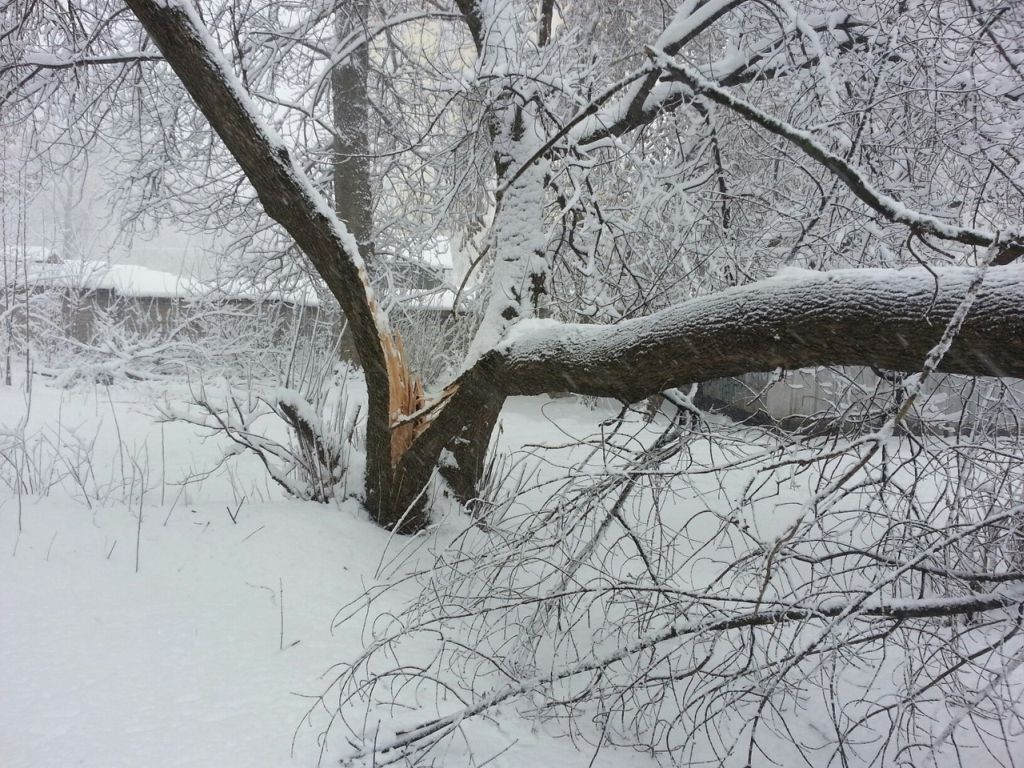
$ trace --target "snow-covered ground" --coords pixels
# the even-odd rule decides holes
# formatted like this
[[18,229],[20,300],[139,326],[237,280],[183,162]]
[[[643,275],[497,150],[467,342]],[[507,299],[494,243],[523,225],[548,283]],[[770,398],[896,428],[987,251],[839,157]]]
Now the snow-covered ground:
[[[337,720],[326,742],[321,737],[338,707],[338,665],[358,658],[366,643],[400,626],[423,581],[395,579],[417,569],[429,574],[438,551],[455,538],[466,551],[488,535],[476,529],[460,532],[467,518],[439,501],[440,526],[415,538],[393,538],[370,522],[354,498],[321,505],[285,498],[254,457],[240,454],[214,472],[229,445],[192,424],[159,421],[157,403],[166,410],[189,397],[185,384],[89,386],[61,389],[37,380],[29,397],[20,386],[0,388],[0,768],[243,766],[247,768],[333,765],[353,750]],[[663,530],[681,532],[662,566],[676,585],[707,590],[726,572],[730,584],[714,599],[773,594],[759,568],[758,542],[776,542],[805,510],[813,475],[788,475],[766,502],[770,514],[724,525],[712,508],[734,508],[753,476],[739,460],[763,449],[735,432],[731,441],[694,440],[679,460],[695,467],[714,459],[738,464],[735,473],[698,472],[664,505],[639,492],[633,513],[644,519],[655,509]],[[505,406],[502,440],[526,465],[530,456],[544,466],[536,472],[506,468],[506,480],[524,491],[516,496],[507,541],[514,546],[519,525],[527,531],[550,493],[567,501],[598,478],[618,482],[609,441],[582,444],[587,435],[605,435],[618,408],[612,403],[585,404],[576,399],[514,398]],[[467,722],[462,733],[431,756],[437,766],[651,766],[655,759],[638,751],[605,747],[595,754],[593,733],[565,739],[595,725],[589,713],[570,723],[522,714],[531,704],[530,694]],[[541,640],[532,649],[540,668],[619,647],[637,625],[647,626],[642,603],[581,600],[570,642]],[[505,653],[531,675],[529,627],[541,610],[516,606],[515,579],[536,579],[537,590],[555,590],[567,563],[538,557],[536,568],[510,571],[495,600],[509,600],[510,631],[482,638],[481,653]],[[415,684],[395,700],[406,710],[379,704],[343,706],[348,725],[370,740],[462,707],[457,694],[441,698]],[[780,731],[762,741],[781,764],[796,764],[800,756],[778,733],[794,732],[829,749],[835,729],[827,685],[818,687],[795,710],[779,709]],[[896,647],[880,656],[848,656],[837,681],[886,701],[911,668]],[[628,590],[629,571],[643,571],[630,537],[616,534],[598,559],[570,575],[576,585],[605,588],[609,574]],[[437,639],[417,629],[401,641],[402,663],[436,664]],[[472,607],[474,584],[459,580],[456,567],[433,583]],[[478,559],[484,600],[490,600],[488,577],[505,574],[500,538],[489,563]],[[732,566],[738,551],[729,544],[732,524],[740,524],[754,570]],[[563,558],[557,528],[537,527],[537,548]],[[601,507],[567,508],[582,521],[582,542],[599,521]],[[397,583],[369,604],[369,613],[348,610],[371,586]],[[830,535],[841,538],[864,526],[858,517],[837,516]],[[964,742],[974,768],[1000,764],[992,752],[972,748]],[[717,763],[713,752],[676,745],[681,754]],[[934,731],[940,733],[950,717],[938,698]],[[481,675],[477,695],[504,683]],[[1007,669],[1014,688],[1023,691],[1021,670]],[[663,415],[650,427],[638,427],[653,436],[666,426]],[[595,473],[575,460],[588,453]],[[1008,740],[1023,744],[1011,723]],[[791,564],[788,578],[803,578]]]
[[[325,690],[325,672],[362,649],[358,623],[331,628],[339,608],[356,598],[395,551],[397,543],[367,520],[355,502],[325,505],[286,500],[267,482],[259,465],[240,456],[233,471],[199,481],[195,474],[214,463],[224,446],[182,424],[156,424],[150,393],[141,387],[54,389],[36,384],[29,409],[19,388],[0,388],[3,431],[13,432],[28,412],[28,455],[9,450],[6,459],[28,462],[22,494],[4,486],[0,507],[0,759],[3,768],[238,766],[249,768],[314,765],[321,757],[317,738],[324,723],[302,721],[313,697]],[[592,756],[545,732],[538,723],[512,717],[477,725],[476,760],[507,750],[492,765],[588,765]],[[651,761],[633,752],[604,751],[596,765],[648,765]],[[411,589],[390,593],[378,609],[401,610]],[[558,403],[560,411],[575,411],[584,422],[595,415],[571,403]],[[521,406],[519,415],[541,425],[535,406]],[[327,752],[323,764],[335,764],[340,754]],[[59,431],[63,460],[56,455]]]

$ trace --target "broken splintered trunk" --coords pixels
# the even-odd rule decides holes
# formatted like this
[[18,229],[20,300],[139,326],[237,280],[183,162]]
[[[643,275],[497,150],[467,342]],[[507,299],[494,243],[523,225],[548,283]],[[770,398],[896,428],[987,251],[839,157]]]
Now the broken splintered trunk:
[[[388,466],[367,476],[368,504],[378,523],[399,533],[414,533],[424,528],[428,521],[428,486],[436,471],[461,503],[468,504],[476,499],[492,434],[504,399],[486,377],[475,371],[450,384],[433,403],[427,403],[421,382],[408,369],[401,338],[397,334],[383,333],[381,337],[387,363],[389,399]],[[381,438],[368,434],[368,444]]]
[[[125,0],[255,188],[267,214],[285,228],[310,259],[347,316],[366,377],[368,395],[366,439],[366,503],[376,521],[384,527],[402,532],[421,530],[426,523],[425,490],[444,448],[451,446],[456,464],[468,467],[466,478],[476,473],[476,457],[484,455],[493,422],[485,405],[493,395],[478,397],[463,395],[474,388],[459,386],[457,405],[449,394],[428,413],[423,409],[423,389],[407,369],[400,340],[390,334],[386,317],[375,304],[357,239],[344,227],[288,153],[281,140],[252,107],[247,92],[220,51],[211,45],[203,23],[190,4],[156,2],[152,0]],[[468,489],[474,484],[461,480],[455,472],[457,486]]]
[[388,465],[367,474],[367,500],[378,523],[399,533],[413,533],[424,528],[428,520],[426,491],[433,465],[426,454],[431,454],[421,437],[431,422],[431,415],[424,407],[425,400],[422,382],[409,369],[402,339],[397,332],[382,331],[380,335],[386,366],[388,394],[388,435],[367,435],[368,442],[387,440]]
[[415,415],[424,407],[424,396],[422,383],[419,378],[408,369],[402,337],[396,332],[383,332],[382,341],[388,372],[391,461],[393,467],[398,465],[402,457],[409,449],[427,421]]

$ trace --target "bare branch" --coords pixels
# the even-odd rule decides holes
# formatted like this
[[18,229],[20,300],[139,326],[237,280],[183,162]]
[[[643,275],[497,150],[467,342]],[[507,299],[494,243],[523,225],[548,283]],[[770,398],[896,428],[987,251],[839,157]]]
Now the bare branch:
[[38,71],[70,69],[83,67],[116,64],[126,64],[144,62],[163,61],[163,56],[159,54],[140,51],[106,55],[84,55],[64,58],[48,55],[28,54],[18,60],[0,65],[0,73],[20,68],[31,68]]
[[400,733],[389,743],[375,745],[374,751],[383,754],[404,749],[435,734],[444,734],[464,720],[491,709],[503,702],[547,684],[588,673],[599,672],[621,660],[671,640],[695,634],[837,617],[848,613],[855,607],[855,617],[897,620],[956,616],[1011,608],[1024,602],[1024,594],[1018,590],[1005,593],[974,594],[960,597],[898,601],[890,605],[883,601],[859,605],[845,601],[824,602],[816,606],[795,606],[764,611],[754,611],[712,620],[678,622],[599,658],[587,659],[543,677],[513,683],[456,712]]

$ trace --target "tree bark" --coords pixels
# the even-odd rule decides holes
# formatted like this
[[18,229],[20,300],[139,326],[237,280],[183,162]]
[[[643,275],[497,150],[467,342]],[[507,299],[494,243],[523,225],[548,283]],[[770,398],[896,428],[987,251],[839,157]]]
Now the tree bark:
[[[427,478],[436,466],[464,503],[475,498],[492,430],[505,397],[566,391],[633,402],[675,386],[754,372],[832,365],[868,366],[905,371],[920,370],[965,296],[975,270],[953,267],[932,272],[916,268],[904,270],[844,270],[771,279],[686,302],[653,315],[611,326],[555,324],[548,321],[524,322],[447,389],[431,420],[406,456],[405,476]],[[935,370],[948,373],[1024,378],[1024,266],[992,267],[960,331]]]
[[[819,273],[808,271],[758,282],[683,303],[652,315],[611,326],[538,323],[519,327],[482,364],[491,380],[507,395],[532,395],[561,390],[633,401],[674,386],[761,371],[831,365],[868,366],[896,370],[919,370],[966,294],[975,270],[970,268],[853,269]],[[1024,378],[1024,266],[990,267],[972,309],[937,370],[957,374]]]

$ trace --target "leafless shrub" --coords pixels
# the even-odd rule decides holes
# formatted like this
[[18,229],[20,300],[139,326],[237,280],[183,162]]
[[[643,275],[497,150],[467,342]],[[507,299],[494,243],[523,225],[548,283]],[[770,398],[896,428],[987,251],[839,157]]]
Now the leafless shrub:
[[189,423],[228,439],[232,444],[213,471],[242,451],[250,453],[261,461],[274,481],[288,494],[297,498],[323,502],[358,492],[362,466],[358,458],[360,440],[358,436],[362,408],[350,394],[350,387],[357,376],[346,366],[341,364],[329,378],[319,374],[302,382],[303,388],[297,389],[256,382],[239,387],[224,379],[214,386],[201,381],[191,389],[191,402],[184,407],[167,402],[160,406],[164,419]]
[[[97,503],[129,500],[150,490],[146,486],[149,470],[148,454],[145,446],[128,445],[117,430],[114,436],[104,435],[107,418],[117,421],[111,400],[111,411],[93,427],[86,431],[64,421],[61,407],[54,418],[37,426],[31,423],[32,405],[32,389],[28,388],[25,394],[25,410],[16,423],[0,429],[0,485],[20,502],[27,497],[45,497],[58,490],[92,508]],[[109,466],[97,456],[99,446],[117,449]]]

